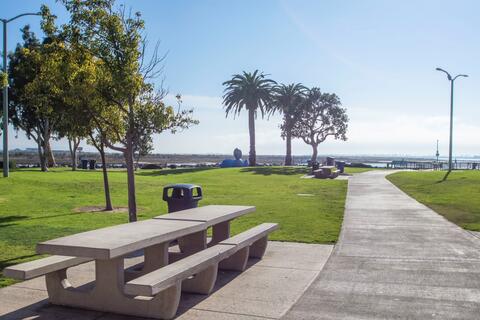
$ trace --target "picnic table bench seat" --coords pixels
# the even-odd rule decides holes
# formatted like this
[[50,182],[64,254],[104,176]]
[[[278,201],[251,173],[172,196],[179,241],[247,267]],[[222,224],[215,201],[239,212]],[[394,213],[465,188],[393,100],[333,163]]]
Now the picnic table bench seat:
[[229,245],[236,245],[236,252],[231,256],[220,263],[219,267],[220,269],[229,270],[244,271],[247,264],[248,258],[262,258],[265,252],[267,245],[268,235],[279,227],[277,223],[263,223],[237,235],[220,242],[220,244]]
[[[126,294],[137,296],[153,296],[173,285],[175,285],[178,281],[182,281],[182,291],[205,294],[210,293],[216,280],[217,268],[210,268],[230,255],[235,249],[235,245],[216,245],[201,251],[161,268],[132,280],[126,283],[124,290]],[[196,285],[189,284],[190,291],[186,289],[188,283],[198,282],[199,279],[203,279],[202,283],[195,283]]]
[[213,290],[217,277],[218,269],[226,269],[244,271],[249,255],[249,248],[253,248],[254,257],[260,258],[265,251],[268,234],[277,229],[278,225],[274,223],[264,223],[208,248],[191,255],[183,259],[139,277],[126,283],[124,289],[125,293],[134,296],[154,296],[165,293],[168,290],[173,290],[176,298],[174,301],[169,296],[170,305],[165,304],[164,317],[167,318],[174,317],[179,304],[181,291],[203,294],[209,294]]
[[50,273],[82,264],[93,260],[89,258],[79,257],[64,256],[54,255],[48,257],[39,259],[32,261],[8,267],[3,270],[3,276],[19,280],[27,280],[42,276]]
[[178,261],[127,282],[125,286],[125,293],[130,295],[153,296],[179,281],[183,281],[182,286],[182,291],[205,294],[209,294],[213,288],[216,279],[218,262],[222,265],[223,261],[227,261],[241,251],[246,249],[247,253],[245,257],[245,261],[240,262],[239,266],[244,266],[241,270],[237,267],[233,267],[233,264],[227,264],[225,268],[219,267],[222,269],[228,269],[243,271],[249,256],[248,249],[253,246],[254,255],[249,257],[260,258],[265,251],[268,234],[277,229],[278,225],[274,223],[264,223],[235,236],[218,244],[198,252]]

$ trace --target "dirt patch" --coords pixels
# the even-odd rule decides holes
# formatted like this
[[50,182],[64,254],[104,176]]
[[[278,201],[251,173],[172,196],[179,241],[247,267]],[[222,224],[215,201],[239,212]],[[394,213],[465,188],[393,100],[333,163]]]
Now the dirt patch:
[[104,206],[85,206],[83,207],[76,208],[75,207],[74,212],[81,213],[103,213],[107,214],[114,213],[127,213],[128,211],[128,207],[116,207],[109,211],[106,211]]

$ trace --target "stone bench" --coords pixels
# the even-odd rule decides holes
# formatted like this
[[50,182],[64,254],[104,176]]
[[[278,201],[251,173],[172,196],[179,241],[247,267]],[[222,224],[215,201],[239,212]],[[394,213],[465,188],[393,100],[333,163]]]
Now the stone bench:
[[315,178],[319,178],[323,179],[328,178],[333,179],[337,177],[338,177],[339,173],[338,169],[334,166],[321,166],[323,167],[319,167],[319,169],[313,171]]
[[135,296],[146,296],[163,297],[163,309],[162,314],[166,319],[174,317],[179,304],[181,291],[203,294],[209,294],[213,289],[217,276],[218,269],[244,271],[249,257],[261,258],[266,250],[268,234],[277,229],[279,225],[272,223],[264,223],[208,248],[191,255],[183,259],[130,281],[125,284],[124,290],[125,294]]
[[220,242],[220,244],[231,245],[236,245],[236,252],[231,256],[220,263],[220,269],[228,270],[243,271],[245,270],[249,257],[254,258],[262,258],[265,252],[267,246],[268,236],[269,234],[278,228],[278,224],[274,223],[263,223],[244,232]]
[[28,280],[54,272],[72,267],[81,264],[91,261],[93,260],[89,258],[78,257],[64,256],[55,255],[44,258],[39,259],[29,262],[23,263],[13,266],[8,267],[3,270],[3,276],[21,280]]
[[232,254],[236,249],[234,245],[215,245],[185,258],[132,280],[126,283],[124,290],[126,294],[137,296],[153,296],[181,281],[182,284],[181,289],[184,291],[203,294],[209,294],[213,288],[216,278],[218,263]]

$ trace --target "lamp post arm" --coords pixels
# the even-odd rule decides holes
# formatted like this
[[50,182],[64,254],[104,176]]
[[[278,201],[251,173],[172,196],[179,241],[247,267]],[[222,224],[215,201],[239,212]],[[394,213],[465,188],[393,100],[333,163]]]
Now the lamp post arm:
[[441,68],[436,68],[437,72],[438,71],[444,72],[447,76],[448,80],[450,80],[451,82],[452,78],[451,75],[445,70]]
[[453,81],[460,77],[468,77],[468,75],[462,74],[458,74],[460,75],[456,75],[453,79],[452,81]]
[[34,16],[39,16],[42,14],[39,12],[37,13],[26,13],[18,15],[10,19],[6,20],[7,24],[8,23],[18,18],[25,16],[33,15]]

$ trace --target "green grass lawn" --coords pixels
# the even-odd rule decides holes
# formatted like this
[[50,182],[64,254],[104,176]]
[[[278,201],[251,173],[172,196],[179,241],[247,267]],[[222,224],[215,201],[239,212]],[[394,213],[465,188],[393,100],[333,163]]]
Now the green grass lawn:
[[445,171],[434,171],[430,172],[400,172],[387,176],[389,180],[405,192],[420,202],[426,205],[445,217],[450,221],[466,229],[474,231],[480,231],[480,171],[453,171],[445,182],[440,182],[445,174]]
[[[270,237],[274,240],[303,242],[312,243],[334,243],[337,239],[342,221],[347,184],[344,180],[299,179],[306,172],[306,168],[258,167],[256,168],[155,170],[136,172],[137,203],[139,208],[139,219],[145,219],[167,212],[166,204],[162,199],[162,187],[169,183],[194,183],[202,186],[204,197],[199,205],[220,204],[253,205],[257,207],[256,212],[235,220],[232,225],[232,232],[237,233],[263,222],[278,222],[281,228]],[[9,179],[0,179],[0,270],[9,265],[37,258],[35,254],[35,244],[42,241],[97,228],[127,222],[127,213],[76,213],[73,209],[85,206],[103,205],[102,175],[100,171],[91,172],[83,171],[74,172],[64,169],[56,169],[46,173],[35,170],[21,170],[13,172]],[[126,175],[125,171],[111,171],[109,175],[114,206],[127,206]],[[0,276],[0,286],[8,285],[13,281]]]

